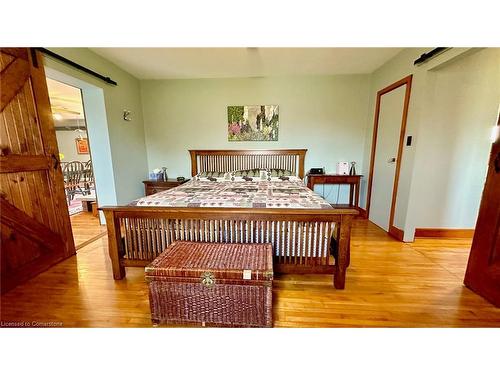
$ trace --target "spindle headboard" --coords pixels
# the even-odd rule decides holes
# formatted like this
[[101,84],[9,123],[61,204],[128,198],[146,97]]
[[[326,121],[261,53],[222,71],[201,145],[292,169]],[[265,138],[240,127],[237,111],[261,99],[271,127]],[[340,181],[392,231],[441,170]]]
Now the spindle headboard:
[[191,173],[193,177],[198,173],[206,171],[213,171],[228,172],[236,170],[259,168],[261,169],[272,168],[278,168],[290,170],[298,177],[304,178],[304,162],[307,149],[278,149],[276,150],[189,150],[191,157]]

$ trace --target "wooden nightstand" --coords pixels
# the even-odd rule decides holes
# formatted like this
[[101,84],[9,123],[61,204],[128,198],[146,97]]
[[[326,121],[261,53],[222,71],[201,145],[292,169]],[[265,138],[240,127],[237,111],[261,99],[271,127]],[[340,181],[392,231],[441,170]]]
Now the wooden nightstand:
[[313,191],[316,184],[343,184],[350,185],[349,206],[353,206],[357,208],[359,204],[359,192],[360,180],[363,175],[347,175],[325,174],[308,174],[308,180],[307,187]]
[[148,180],[143,181],[145,188],[145,192],[146,196],[151,195],[157,193],[161,191],[168,190],[172,188],[176,187],[190,180],[188,179],[187,179],[183,181],[178,181],[175,179],[169,179],[168,181],[164,181]]

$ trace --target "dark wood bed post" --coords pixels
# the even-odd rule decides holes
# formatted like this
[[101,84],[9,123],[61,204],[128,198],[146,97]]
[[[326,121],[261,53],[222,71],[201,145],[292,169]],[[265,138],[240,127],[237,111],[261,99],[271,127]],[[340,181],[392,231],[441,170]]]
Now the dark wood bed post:
[[341,215],[339,226],[338,251],[338,256],[335,263],[334,285],[336,289],[344,289],[345,285],[346,270],[350,262],[350,234],[352,223],[353,215]]
[[307,150],[301,150],[301,151],[299,154],[299,165],[298,176],[302,179],[303,179],[305,175],[304,166],[305,158],[305,154]]
[[112,265],[113,275],[114,279],[117,280],[123,279],[125,276],[125,269],[121,262],[120,251],[120,247],[122,243],[122,239],[120,233],[120,227],[119,221],[115,214],[113,210],[103,210],[105,217],[107,226],[108,236],[108,250]]
[[194,150],[189,150],[190,155],[191,159],[191,176],[194,177],[197,173],[197,158],[196,151]]

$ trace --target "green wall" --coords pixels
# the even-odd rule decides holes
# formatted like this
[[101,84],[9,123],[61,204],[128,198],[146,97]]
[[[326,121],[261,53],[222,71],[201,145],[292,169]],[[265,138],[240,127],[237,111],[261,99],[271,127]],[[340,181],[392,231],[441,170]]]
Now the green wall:
[[[188,149],[307,148],[306,170],[312,167],[325,167],[327,172],[334,172],[337,161],[356,161],[359,173],[363,171],[363,155],[368,99],[369,75],[338,75],[326,76],[255,78],[151,80],[141,81],[141,88],[149,169],[166,166],[170,176],[191,176]],[[280,122],[278,141],[264,142],[227,142],[227,105],[279,104]],[[329,200],[336,200],[337,190],[326,186],[326,194],[330,193]],[[347,189],[345,185],[340,197],[344,200]]]

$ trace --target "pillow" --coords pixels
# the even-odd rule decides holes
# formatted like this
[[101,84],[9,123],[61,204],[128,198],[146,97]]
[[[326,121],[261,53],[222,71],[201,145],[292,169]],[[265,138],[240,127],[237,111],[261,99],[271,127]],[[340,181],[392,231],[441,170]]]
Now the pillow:
[[240,170],[234,171],[230,173],[230,180],[233,181],[254,181],[265,180],[265,171],[257,168],[253,169],[243,170]]
[[261,170],[257,168],[253,168],[255,169],[240,170],[234,171],[230,173],[235,177],[241,177],[245,176],[250,177],[260,177],[261,175]]
[[222,181],[226,181],[230,178],[229,177],[228,173],[224,172],[212,171],[206,171],[199,173],[193,177],[193,180],[198,181],[218,181],[218,182]]
[[268,177],[267,180],[270,181],[277,181],[281,182],[283,181],[296,182],[300,182],[303,180],[298,177],[293,175],[289,176],[272,177]]
[[266,179],[270,182],[272,178],[276,177],[278,178],[284,176],[294,176],[293,172],[289,170],[283,169],[274,168],[270,168],[266,170]]

